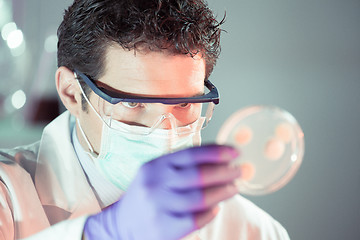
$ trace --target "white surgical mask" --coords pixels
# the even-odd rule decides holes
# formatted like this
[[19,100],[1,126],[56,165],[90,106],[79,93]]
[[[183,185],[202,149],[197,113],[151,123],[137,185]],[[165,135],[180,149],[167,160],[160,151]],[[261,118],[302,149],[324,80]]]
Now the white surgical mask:
[[[115,129],[109,127],[103,122],[101,146],[99,154],[95,154],[85,134],[82,129],[79,120],[78,123],[79,129],[88,145],[91,152],[89,154],[93,160],[95,165],[102,175],[109,180],[116,186],[125,191],[136,174],[141,165],[162,155],[189,147],[200,145],[201,138],[200,133],[200,128],[194,132],[181,134],[182,129],[178,128],[177,135],[173,130],[161,129],[156,129],[147,135],[141,135],[115,130],[116,128],[126,129],[129,128],[144,128],[137,126],[131,126],[121,122],[116,122]],[[202,124],[193,123],[195,127]],[[192,126],[186,126],[184,129],[185,130]]]

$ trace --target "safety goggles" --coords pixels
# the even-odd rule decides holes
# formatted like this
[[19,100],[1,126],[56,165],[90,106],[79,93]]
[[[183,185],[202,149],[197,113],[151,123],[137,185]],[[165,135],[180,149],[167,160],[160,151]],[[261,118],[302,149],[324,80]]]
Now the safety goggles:
[[[185,133],[194,132],[206,127],[211,119],[213,112],[214,106],[219,103],[219,95],[215,86],[208,80],[204,81],[205,87],[205,91],[203,95],[184,98],[162,98],[146,97],[123,93],[97,85],[95,80],[93,80],[86,75],[77,70],[74,71],[76,79],[81,80],[99,97],[97,103],[90,103],[85,94],[80,84],[81,91],[91,107],[93,104],[97,105],[98,111],[94,109],[106,124],[110,127],[122,131],[130,131],[139,134],[149,134],[155,129],[172,129],[179,133]],[[118,122],[128,125],[129,127],[122,129],[119,126]]]

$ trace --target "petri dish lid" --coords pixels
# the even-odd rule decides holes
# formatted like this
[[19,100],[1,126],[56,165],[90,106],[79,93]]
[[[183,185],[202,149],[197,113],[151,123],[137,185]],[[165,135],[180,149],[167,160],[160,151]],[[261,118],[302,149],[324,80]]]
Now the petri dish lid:
[[304,153],[304,135],[302,130],[295,117],[285,110],[276,106],[256,105],[238,110],[227,119],[219,130],[216,141],[219,144],[233,145],[241,152],[240,156],[235,160],[235,164],[239,164],[243,172],[242,176],[237,181],[239,193],[247,195],[265,195],[277,191],[288,183],[294,176],[301,165]]

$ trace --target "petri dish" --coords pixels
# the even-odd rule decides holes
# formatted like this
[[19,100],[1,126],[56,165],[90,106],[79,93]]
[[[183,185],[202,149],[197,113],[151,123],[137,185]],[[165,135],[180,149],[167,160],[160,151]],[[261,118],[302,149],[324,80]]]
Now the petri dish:
[[304,135],[302,130],[295,117],[285,110],[276,106],[254,105],[241,109],[232,114],[224,123],[219,130],[216,141],[219,144],[233,145],[241,152],[240,156],[235,160],[235,164],[239,164],[243,172],[242,176],[237,181],[237,186],[241,194],[250,195],[265,195],[277,191],[288,183],[294,176],[298,170],[302,162],[305,147],[304,142]]

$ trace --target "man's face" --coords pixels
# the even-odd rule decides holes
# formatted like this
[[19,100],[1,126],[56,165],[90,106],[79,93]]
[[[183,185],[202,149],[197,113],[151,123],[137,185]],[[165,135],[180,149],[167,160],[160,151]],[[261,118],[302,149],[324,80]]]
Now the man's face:
[[[118,46],[113,46],[108,48],[105,61],[105,71],[103,75],[99,80],[99,85],[103,84],[116,90],[126,93],[149,97],[158,97],[163,98],[174,97],[178,98],[195,96],[204,91],[205,65],[205,60],[199,56],[192,57],[185,55],[172,55],[162,52],[150,52],[144,53],[124,50]],[[99,153],[101,140],[102,122],[92,109],[88,106],[88,112],[81,112],[79,119],[83,129],[95,151]],[[156,104],[157,107],[139,120],[138,125],[147,125],[147,121],[150,121],[159,113],[163,114],[167,111],[171,111],[167,105],[160,104]],[[95,109],[99,112],[98,100],[99,96],[92,92],[89,99]],[[85,142],[78,130],[79,141],[86,150],[87,148]]]

